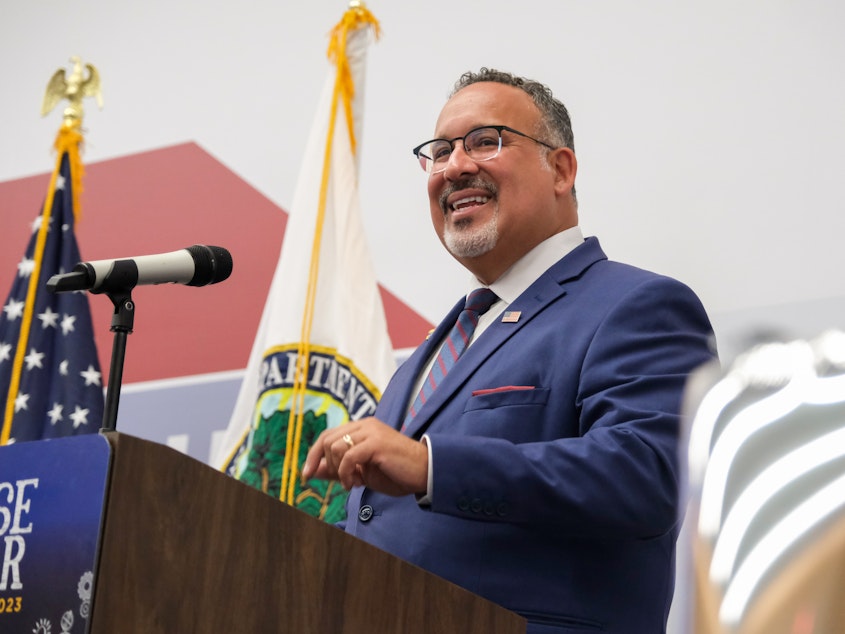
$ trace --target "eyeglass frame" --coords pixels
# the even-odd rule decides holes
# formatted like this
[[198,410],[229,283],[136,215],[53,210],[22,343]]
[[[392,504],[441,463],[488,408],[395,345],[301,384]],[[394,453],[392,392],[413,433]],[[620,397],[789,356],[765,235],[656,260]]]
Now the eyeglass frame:
[[[502,131],[507,131],[521,136],[537,143],[551,150],[560,149],[549,144],[508,126],[502,125],[484,125],[472,129],[464,135],[450,139],[440,138],[431,139],[413,148],[412,152],[420,163],[423,170],[429,175],[440,173],[446,169],[447,165],[445,164],[442,169],[434,170],[433,167],[435,159],[426,155],[421,153],[422,148],[437,141],[443,141],[449,143],[450,147],[450,158],[454,150],[456,141],[462,141],[463,148],[467,155],[475,162],[485,162],[497,157],[500,153],[503,146],[502,137]],[[492,156],[482,159],[475,159],[470,150],[466,145],[466,138],[479,130],[492,129],[497,130],[498,138],[498,147],[496,151]],[[424,159],[432,164],[432,169],[427,169],[422,165]],[[448,159],[444,162],[448,163]]]

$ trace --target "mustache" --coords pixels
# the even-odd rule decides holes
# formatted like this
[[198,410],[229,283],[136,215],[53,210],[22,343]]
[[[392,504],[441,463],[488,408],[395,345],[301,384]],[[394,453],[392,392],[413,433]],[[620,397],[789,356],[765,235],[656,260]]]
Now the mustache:
[[444,214],[448,212],[447,200],[453,193],[466,189],[480,189],[485,191],[492,197],[496,197],[498,192],[497,187],[492,183],[479,176],[471,177],[452,182],[447,185],[441,193],[438,200],[441,208]]

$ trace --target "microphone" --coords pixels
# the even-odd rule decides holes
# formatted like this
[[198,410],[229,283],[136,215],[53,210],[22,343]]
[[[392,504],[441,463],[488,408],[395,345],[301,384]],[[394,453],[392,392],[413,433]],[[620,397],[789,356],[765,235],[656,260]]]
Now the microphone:
[[168,253],[119,259],[80,262],[68,273],[54,275],[47,281],[47,288],[54,293],[87,290],[97,294],[115,290],[129,290],[139,285],[174,283],[192,286],[202,286],[227,280],[232,271],[233,264],[231,255],[226,249],[216,246],[194,245],[187,248]]

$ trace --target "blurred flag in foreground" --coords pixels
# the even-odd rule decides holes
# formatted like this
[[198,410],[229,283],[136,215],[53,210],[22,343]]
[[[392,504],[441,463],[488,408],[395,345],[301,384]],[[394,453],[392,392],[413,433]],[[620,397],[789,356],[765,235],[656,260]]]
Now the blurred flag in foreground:
[[378,36],[378,21],[361,3],[354,3],[332,31],[328,55],[336,67],[328,79],[313,125],[286,228],[282,250],[237,402],[217,460],[225,472],[330,523],[343,519],[346,493],[340,485],[315,479],[303,484],[299,472],[308,448],[323,429],[371,415],[395,367],[384,311],[364,234],[358,200],[356,140],[360,138],[362,95],[366,49],[373,35]]

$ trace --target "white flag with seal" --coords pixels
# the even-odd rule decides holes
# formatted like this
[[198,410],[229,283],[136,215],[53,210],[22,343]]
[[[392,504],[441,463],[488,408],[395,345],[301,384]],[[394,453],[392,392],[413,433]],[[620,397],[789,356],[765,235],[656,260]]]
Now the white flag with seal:
[[329,77],[316,114],[286,228],[280,256],[236,405],[216,463],[227,473],[317,517],[333,523],[343,518],[346,493],[339,484],[318,480],[301,483],[300,468],[309,447],[322,430],[371,415],[396,366],[382,303],[364,233],[358,198],[356,141],[360,136],[366,51],[371,39],[378,34],[379,23],[361,3],[353,3],[332,32],[328,55],[336,67]]

